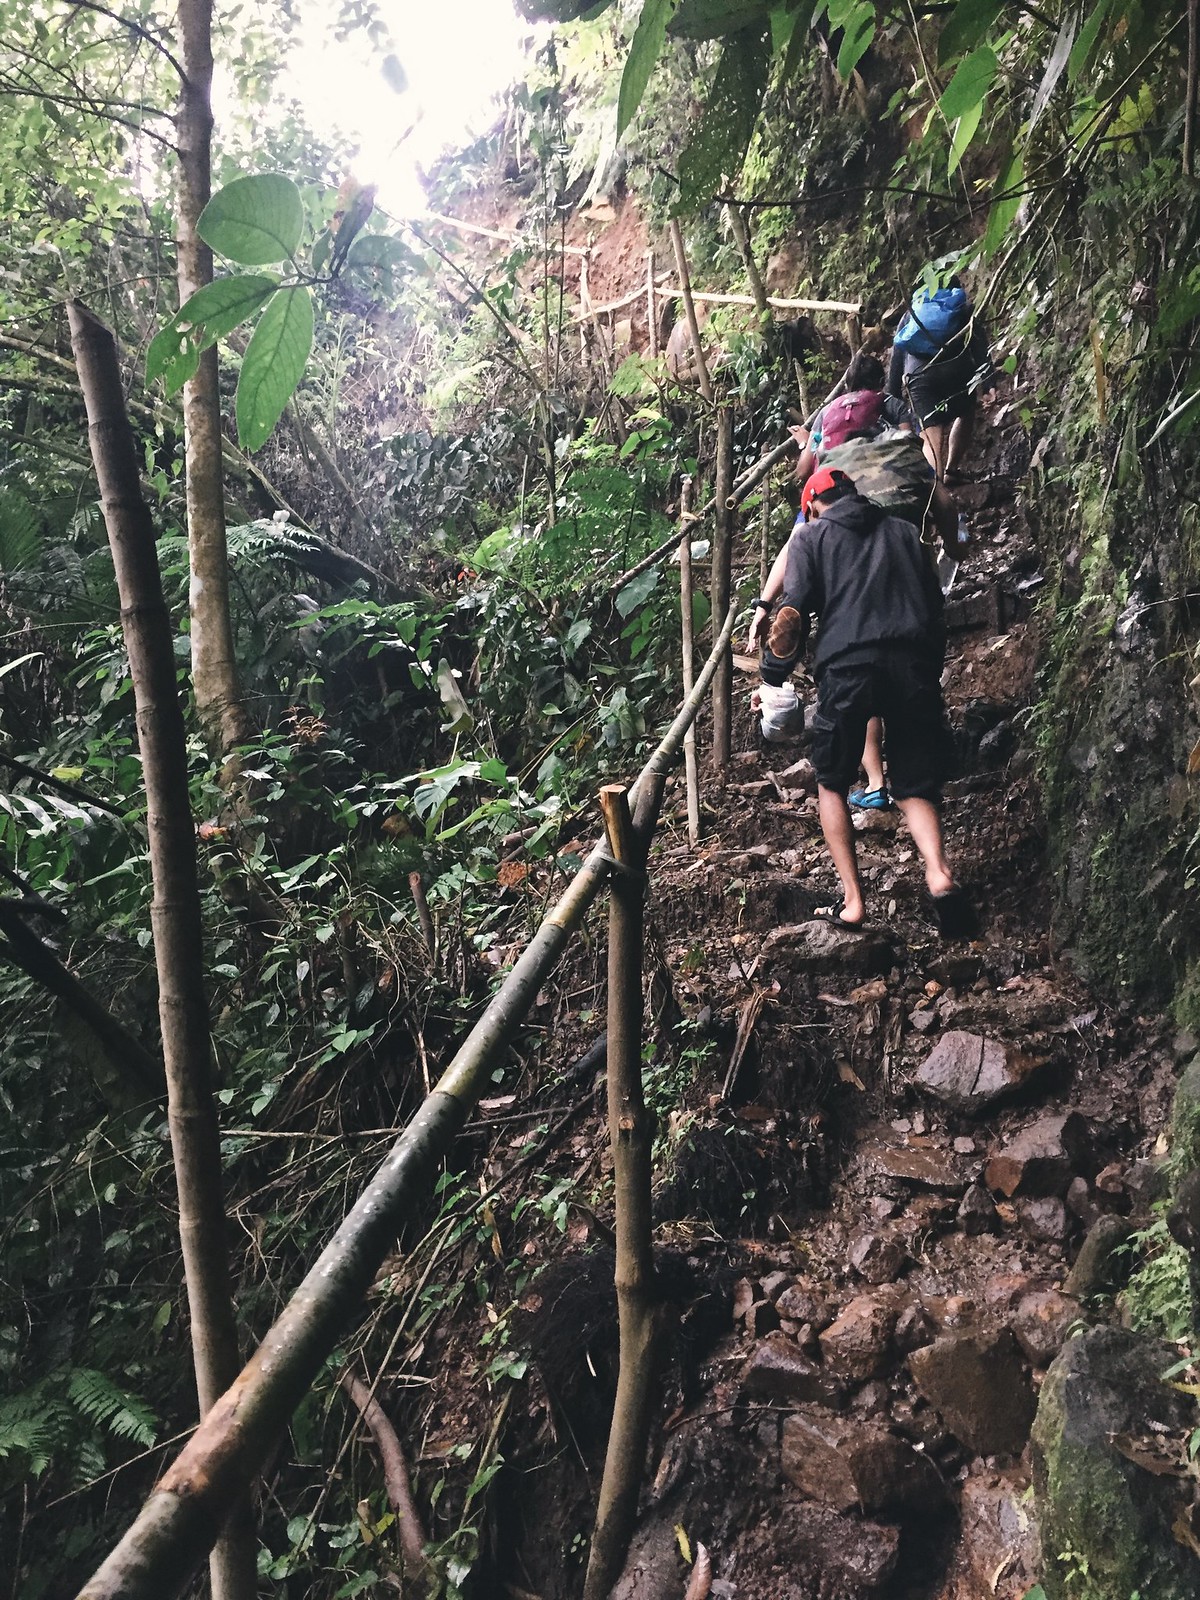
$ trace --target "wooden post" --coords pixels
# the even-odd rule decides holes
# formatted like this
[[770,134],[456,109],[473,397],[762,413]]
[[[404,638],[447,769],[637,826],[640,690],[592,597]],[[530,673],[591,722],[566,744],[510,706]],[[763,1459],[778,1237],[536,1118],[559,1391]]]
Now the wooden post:
[[[691,555],[693,518],[691,513],[693,486],[692,478],[687,475],[682,481],[680,503],[680,575],[682,662],[682,679],[685,698],[690,694],[694,684],[694,652],[693,589]],[[694,722],[684,736],[685,779],[689,842],[694,846],[699,843],[700,829],[699,789]]]
[[702,397],[711,404],[714,399],[714,392],[701,344],[684,243],[678,219],[672,219],[670,226],[672,240],[680,282],[680,294],[683,301],[695,358],[698,383]]
[[655,285],[655,251],[649,248],[646,252],[646,302],[648,326],[648,350],[651,358],[656,358],[659,352],[658,345],[657,315]]
[[618,1383],[584,1591],[584,1600],[607,1600],[625,1559],[636,1516],[655,1393],[656,1291],[652,1241],[651,1194],[653,1120],[645,1105],[641,1074],[643,906],[647,839],[635,833],[626,788],[608,784],[599,795],[611,855],[618,864],[610,886],[607,1041],[608,1124],[614,1167],[616,1274],[620,1351]]
[[[731,502],[733,494],[733,422],[731,409],[726,405],[717,414],[717,431],[714,532],[711,563],[710,600],[713,617],[724,616],[729,609],[732,585],[732,551],[736,512]],[[732,653],[727,651],[713,679],[712,705],[713,725],[711,765],[718,773],[730,764],[732,742]]]
[[757,311],[765,324],[771,320],[771,312],[763,281],[753,255],[747,225],[741,209],[732,202],[727,202],[726,208],[733,234],[746,271],[747,278]]
[[589,278],[590,252],[581,256],[579,283],[581,358],[586,364],[588,358],[588,323],[592,313],[590,297]]
[[861,324],[857,314],[848,314],[846,320],[846,326],[847,338],[851,360],[857,354],[861,346]]

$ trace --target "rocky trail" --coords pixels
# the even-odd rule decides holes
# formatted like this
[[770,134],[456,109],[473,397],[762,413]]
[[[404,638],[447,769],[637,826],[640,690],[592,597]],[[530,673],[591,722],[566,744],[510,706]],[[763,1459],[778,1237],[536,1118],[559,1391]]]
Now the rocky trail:
[[[680,784],[653,853],[647,923],[656,1050],[647,1074],[663,1123],[655,1232],[670,1322],[663,1417],[633,1557],[617,1593],[624,1600],[672,1600],[706,1594],[763,1600],[1020,1600],[1040,1576],[1030,1440],[1040,1386],[1071,1328],[1114,1319],[1111,1294],[1129,1262],[1121,1246],[1159,1191],[1155,1153],[1180,1066],[1197,1044],[1160,1020],[1119,1013],[1091,997],[1053,946],[1030,728],[1038,558],[1014,491],[1022,435],[1000,408],[975,482],[958,491],[975,543],[947,605],[952,642],[945,691],[960,741],[961,773],[946,794],[948,853],[982,913],[977,940],[943,943],[923,902],[919,862],[896,812],[857,814],[870,932],[856,935],[810,919],[814,908],[836,899],[804,744],[762,745],[740,681],[739,753],[723,787],[706,787],[704,843],[688,848]],[[505,1454],[523,1482],[501,1492],[501,1565],[513,1596],[570,1596],[579,1582],[562,1553],[585,1518],[603,1446],[615,1345],[606,1221],[573,1202],[566,1254],[548,1260],[514,1309],[514,1338],[532,1354],[539,1395]],[[598,1110],[560,1149],[548,1171],[578,1180],[606,1161]],[[693,1043],[673,1077],[657,1063],[681,1018]],[[711,1575],[687,1576],[698,1543],[711,1551]],[[430,1407],[448,1435],[455,1400]],[[1085,1383],[1084,1416],[1104,1404]]]

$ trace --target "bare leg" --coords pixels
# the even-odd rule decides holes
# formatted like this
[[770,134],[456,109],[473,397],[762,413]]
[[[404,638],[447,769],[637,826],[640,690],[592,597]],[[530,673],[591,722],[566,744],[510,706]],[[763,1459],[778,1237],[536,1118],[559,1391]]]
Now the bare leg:
[[883,756],[882,747],[883,733],[882,722],[879,717],[872,717],[868,722],[862,760],[862,764],[866,774],[866,787],[869,791],[882,789],[884,785]]
[[925,424],[922,431],[922,443],[926,456],[934,470],[939,484],[945,477],[947,445],[949,430],[944,424]]
[[845,795],[821,785],[818,789],[819,815],[826,845],[840,880],[844,901],[842,920],[848,924],[856,924],[864,920],[865,908],[858,870],[855,841],[850,812]]
[[[943,833],[939,808],[924,798],[911,797],[897,802],[924,864],[927,888],[933,896],[946,894],[955,887],[955,881],[945,855]],[[823,804],[825,792],[821,790],[821,821],[824,829],[825,821]]]
[[949,434],[949,441],[945,464],[945,472],[954,472],[958,470],[973,441],[976,413],[975,400],[971,399],[967,411],[953,422]]

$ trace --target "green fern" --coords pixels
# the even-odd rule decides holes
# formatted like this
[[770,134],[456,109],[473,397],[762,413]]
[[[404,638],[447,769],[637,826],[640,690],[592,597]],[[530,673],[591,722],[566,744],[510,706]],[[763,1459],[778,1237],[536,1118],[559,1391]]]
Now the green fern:
[[117,1386],[102,1373],[94,1369],[76,1368],[70,1372],[68,1391],[71,1402],[80,1413],[118,1438],[130,1440],[145,1447],[152,1445],[157,1437],[157,1420],[149,1407],[137,1397]]
[[42,544],[40,521],[37,513],[24,496],[12,488],[0,486],[0,572],[9,573],[26,570],[34,565],[40,552]]

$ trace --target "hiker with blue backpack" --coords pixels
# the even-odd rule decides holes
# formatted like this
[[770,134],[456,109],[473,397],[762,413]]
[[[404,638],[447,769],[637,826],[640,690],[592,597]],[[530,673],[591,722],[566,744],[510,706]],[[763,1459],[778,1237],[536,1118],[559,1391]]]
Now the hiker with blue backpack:
[[919,286],[895,335],[886,388],[894,400],[906,399],[920,424],[927,453],[938,480],[951,484],[962,482],[961,465],[973,438],[977,395],[994,393],[996,381],[986,330],[956,275],[935,287]]

